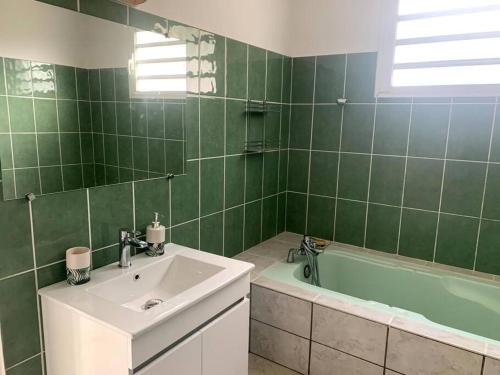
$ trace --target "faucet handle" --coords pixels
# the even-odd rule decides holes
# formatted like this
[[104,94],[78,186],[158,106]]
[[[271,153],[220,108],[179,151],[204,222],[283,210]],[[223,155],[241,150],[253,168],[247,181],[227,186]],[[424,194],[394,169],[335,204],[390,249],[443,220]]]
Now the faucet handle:
[[119,238],[120,242],[122,242],[127,239],[130,238],[134,238],[141,235],[141,232],[139,231],[133,231],[127,228],[122,228],[120,229],[119,230]]

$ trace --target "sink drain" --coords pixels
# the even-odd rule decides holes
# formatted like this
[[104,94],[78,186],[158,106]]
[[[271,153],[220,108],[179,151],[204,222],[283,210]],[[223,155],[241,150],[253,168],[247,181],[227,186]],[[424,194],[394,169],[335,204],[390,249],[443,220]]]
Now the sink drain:
[[164,302],[162,299],[150,299],[142,306],[143,310],[148,310]]

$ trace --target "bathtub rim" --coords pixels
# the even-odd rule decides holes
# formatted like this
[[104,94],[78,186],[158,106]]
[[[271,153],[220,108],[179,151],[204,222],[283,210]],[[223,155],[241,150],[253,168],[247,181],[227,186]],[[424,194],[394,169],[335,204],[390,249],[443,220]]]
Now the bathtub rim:
[[[495,359],[500,361],[500,341],[481,336],[430,321],[424,317],[425,320],[416,320],[414,315],[421,316],[422,315],[404,310],[390,307],[377,302],[371,302],[323,288],[307,285],[307,289],[301,285],[306,283],[297,279],[293,283],[286,279],[279,279],[271,273],[278,267],[288,266],[290,279],[294,279],[293,273],[302,263],[287,264],[282,261],[274,264],[263,271],[259,276],[253,280],[252,284],[310,302],[318,305],[336,310],[413,334],[445,344]],[[338,250],[346,252],[345,255],[367,255],[375,257],[379,261],[400,262],[409,266],[427,269],[433,271],[437,270],[476,281],[490,283],[500,286],[498,276],[453,267],[393,254],[383,253],[377,251],[340,243],[332,242],[327,250],[332,251]]]

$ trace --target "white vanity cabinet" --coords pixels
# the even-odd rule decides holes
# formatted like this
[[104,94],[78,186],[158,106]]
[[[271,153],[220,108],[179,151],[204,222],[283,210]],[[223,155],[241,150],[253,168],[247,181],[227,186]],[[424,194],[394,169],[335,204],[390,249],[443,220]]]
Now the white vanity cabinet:
[[[248,371],[249,311],[250,273],[254,265],[171,244],[167,248],[169,256],[153,258],[142,255],[135,257],[131,268],[123,270],[113,265],[94,271],[90,282],[84,285],[72,287],[63,282],[39,290],[41,298],[47,375],[246,375]],[[145,302],[157,297],[160,303],[148,309]]]
[[222,315],[197,332],[193,334],[135,374],[139,375],[243,375],[248,373],[248,327],[249,301],[245,300]]

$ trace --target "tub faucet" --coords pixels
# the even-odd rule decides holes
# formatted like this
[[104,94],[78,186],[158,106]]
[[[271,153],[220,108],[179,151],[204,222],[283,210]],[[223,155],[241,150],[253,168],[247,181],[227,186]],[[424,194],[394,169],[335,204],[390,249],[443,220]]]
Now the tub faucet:
[[288,253],[287,259],[287,263],[294,263],[295,259],[295,255],[302,255],[302,256],[310,254],[314,255],[318,255],[324,252],[324,247],[317,246],[312,237],[307,235],[304,235],[299,249],[290,249]]
[[142,249],[147,248],[148,245],[147,242],[139,240],[135,237],[141,233],[139,232],[132,232],[127,229],[120,229],[119,234],[119,259],[118,266],[122,268],[129,268],[131,265],[131,248],[133,247]]

